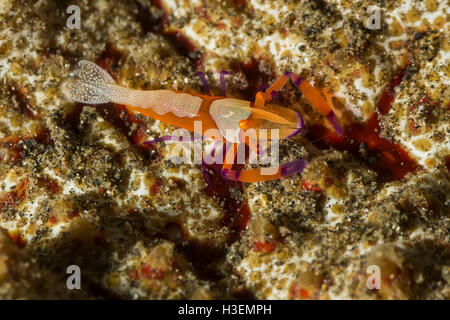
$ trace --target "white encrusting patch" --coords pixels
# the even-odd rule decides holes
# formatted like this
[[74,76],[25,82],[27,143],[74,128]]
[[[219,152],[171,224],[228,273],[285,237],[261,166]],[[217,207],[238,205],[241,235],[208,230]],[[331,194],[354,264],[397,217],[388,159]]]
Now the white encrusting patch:
[[[428,168],[427,160],[436,160],[440,159],[440,155],[446,150],[450,149],[450,124],[446,122],[440,122],[438,126],[431,131],[427,131],[413,135],[410,134],[409,123],[407,118],[403,118],[398,124],[399,130],[399,134],[395,136],[395,139],[411,153],[419,164],[425,168]],[[397,106],[404,106],[405,109],[410,107],[407,100],[408,96],[403,96],[401,97],[397,97],[396,102]],[[416,143],[420,141],[426,141],[430,144],[428,149],[424,150],[423,148],[417,147],[421,145]],[[438,143],[434,142],[434,138],[437,132],[440,132],[443,138],[443,140]],[[424,108],[423,104],[416,107],[419,108]]]
[[342,214],[337,214],[334,210],[335,206],[340,204],[344,205],[345,204],[345,200],[336,198],[330,195],[327,195],[325,200],[324,207],[326,214],[325,219],[330,226],[334,226],[339,223],[343,222],[344,215]]

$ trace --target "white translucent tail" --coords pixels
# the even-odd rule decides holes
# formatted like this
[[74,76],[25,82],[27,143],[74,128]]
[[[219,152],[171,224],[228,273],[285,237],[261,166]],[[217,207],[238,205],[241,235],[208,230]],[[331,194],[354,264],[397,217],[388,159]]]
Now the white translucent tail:
[[113,78],[103,69],[94,63],[84,60],[79,61],[75,70],[71,73],[70,78],[63,83],[62,93],[70,100],[88,104],[101,104],[111,102],[112,94],[116,89],[117,86]]
[[102,104],[111,102],[136,107],[145,108],[149,108],[161,115],[171,112],[178,117],[192,117],[196,116],[203,100],[201,98],[185,93],[180,93],[170,90],[135,90],[117,85],[114,80],[104,69],[92,62],[84,60],[80,60],[68,79],[62,84],[62,92],[66,98],[72,101],[88,104]]

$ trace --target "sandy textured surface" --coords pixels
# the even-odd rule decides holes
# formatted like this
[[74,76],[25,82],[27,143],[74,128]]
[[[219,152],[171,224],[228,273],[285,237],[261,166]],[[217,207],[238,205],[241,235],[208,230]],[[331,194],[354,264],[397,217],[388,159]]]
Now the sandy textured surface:
[[[0,298],[101,298],[166,299],[187,298],[210,299],[233,298],[279,299],[450,299],[450,135],[449,2],[444,0],[411,1],[407,0],[364,1],[336,0],[246,0],[75,1],[81,10],[81,29],[69,30],[66,25],[68,1],[0,1]],[[160,143],[152,148],[142,143],[176,129],[113,104],[91,106],[67,102],[60,91],[61,82],[68,77],[72,66],[82,58],[100,64],[122,85],[137,89],[173,89],[200,93],[203,87],[194,72],[204,71],[214,94],[219,94],[219,70],[233,70],[233,76],[227,77],[228,96],[251,100],[260,84],[271,83],[287,69],[301,75],[328,95],[345,130],[344,138],[337,137],[322,116],[289,84],[280,93],[280,104],[300,112],[307,122],[302,133],[281,143],[282,161],[304,158],[309,164],[302,174],[266,183],[241,184],[224,181],[210,169],[212,187],[206,184],[200,165],[172,164],[173,143]],[[82,290],[65,289],[68,265],[79,265],[82,273]],[[381,29],[371,30],[365,27],[370,3],[381,6]],[[381,290],[368,290],[366,268],[377,264],[381,271]]]

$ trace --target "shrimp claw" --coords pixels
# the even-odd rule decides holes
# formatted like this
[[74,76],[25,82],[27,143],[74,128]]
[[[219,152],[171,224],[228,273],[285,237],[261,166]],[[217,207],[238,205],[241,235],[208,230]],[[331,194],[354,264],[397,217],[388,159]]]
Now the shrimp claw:
[[265,103],[269,103],[279,90],[290,80],[291,80],[296,87],[300,90],[306,100],[317,109],[320,113],[326,117],[335,130],[339,135],[343,135],[343,130],[338,122],[334,113],[330,106],[317,89],[310,84],[306,80],[291,72],[287,71],[264,92],[264,94],[258,92],[255,101],[255,105],[258,107],[263,107]]

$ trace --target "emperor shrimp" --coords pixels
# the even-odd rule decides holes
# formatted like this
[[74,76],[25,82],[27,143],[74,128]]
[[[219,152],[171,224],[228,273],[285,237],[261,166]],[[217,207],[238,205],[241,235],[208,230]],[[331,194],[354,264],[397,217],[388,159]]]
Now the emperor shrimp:
[[[222,176],[227,179],[244,182],[258,182],[278,179],[299,173],[306,167],[306,160],[299,159],[273,167],[274,170],[265,170],[261,167],[252,169],[234,170],[233,166],[237,151],[241,145],[246,144],[257,153],[259,144],[266,146],[275,140],[285,139],[296,135],[303,127],[303,120],[300,114],[291,109],[270,103],[278,91],[290,80],[300,91],[306,100],[328,119],[337,133],[342,135],[342,130],[331,107],[318,90],[302,78],[291,72],[286,72],[265,91],[258,91],[254,102],[226,97],[224,76],[227,72],[221,71],[221,96],[216,96],[182,92],[171,90],[136,90],[117,85],[112,77],[103,69],[94,63],[83,60],[78,62],[76,69],[64,83],[62,89],[63,94],[72,101],[88,104],[102,104],[110,102],[125,105],[130,110],[177,127],[182,128],[209,139],[213,139],[218,143],[226,143],[232,146],[226,149],[226,154],[220,171]],[[165,140],[176,140],[180,137],[165,136],[147,143]],[[248,139],[249,135],[245,133],[252,129],[256,134],[254,139]],[[277,135],[258,134],[277,129]],[[200,73],[205,89],[209,90],[204,75]],[[195,121],[201,121],[201,127],[195,125]]]

